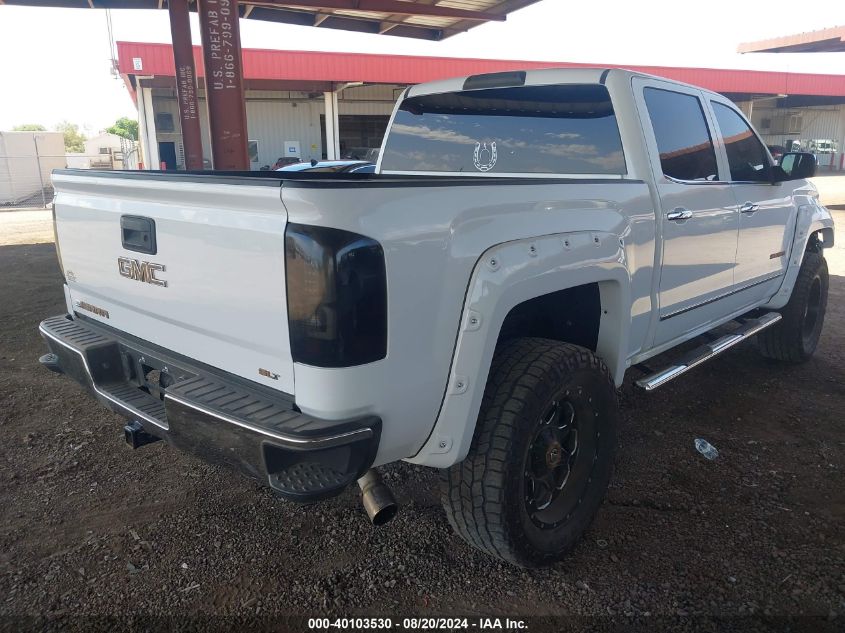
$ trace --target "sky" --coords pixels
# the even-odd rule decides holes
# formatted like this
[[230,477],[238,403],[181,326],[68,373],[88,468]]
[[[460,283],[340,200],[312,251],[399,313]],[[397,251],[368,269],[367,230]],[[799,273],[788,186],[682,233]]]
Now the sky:
[[[506,22],[486,24],[441,42],[432,42],[255,21],[241,21],[242,46],[258,48],[451,56],[613,64],[685,66],[845,74],[845,53],[807,54],[736,54],[739,43],[845,24],[845,0],[816,0],[799,4],[793,0],[709,0],[697,3],[660,0],[581,2],[574,0],[545,0],[510,15]],[[39,123],[50,128],[63,119],[78,124],[90,136],[124,116],[138,116],[122,80],[110,74],[110,50],[104,10],[0,6],[0,131],[22,123]],[[111,10],[115,41],[171,42],[167,11]],[[200,41],[196,17],[191,18],[194,44]]]

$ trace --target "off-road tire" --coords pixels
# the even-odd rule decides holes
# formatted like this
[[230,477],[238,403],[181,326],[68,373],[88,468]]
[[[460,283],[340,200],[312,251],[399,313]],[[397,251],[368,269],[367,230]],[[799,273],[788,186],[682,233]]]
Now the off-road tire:
[[[465,460],[441,472],[441,500],[452,528],[472,546],[502,560],[523,567],[546,566],[560,560],[576,543],[592,521],[604,498],[612,470],[618,414],[616,392],[610,372],[604,363],[589,350],[575,345],[537,338],[519,338],[500,344],[493,361],[470,450]],[[559,495],[569,494],[561,511],[570,513],[558,523],[539,526],[529,513],[528,462],[535,454],[535,433],[541,432],[544,412],[549,405],[556,406],[564,398],[572,402],[572,410],[583,414],[584,438],[576,437],[576,446],[584,446],[583,462],[576,462],[569,471],[573,478],[571,490],[567,490],[568,474]]]
[[764,357],[775,360],[794,363],[805,362],[812,356],[817,346],[823,325],[828,296],[828,269],[826,261],[821,253],[808,251],[804,256],[789,302],[780,311],[782,318],[778,323],[759,333],[757,337],[758,349]]

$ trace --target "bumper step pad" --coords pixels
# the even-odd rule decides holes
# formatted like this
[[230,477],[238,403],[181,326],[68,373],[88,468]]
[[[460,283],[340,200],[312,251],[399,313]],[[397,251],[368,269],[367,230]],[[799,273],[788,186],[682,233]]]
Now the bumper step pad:
[[212,377],[198,376],[175,384],[167,389],[166,398],[200,407],[215,415],[233,419],[238,423],[255,427],[261,432],[285,435],[290,434],[303,437],[324,435],[329,429],[333,434],[338,428],[338,421],[326,421],[308,416],[296,410],[292,401],[284,398],[270,399],[265,395],[245,386],[222,382]]
[[118,342],[78,321],[59,316],[48,319],[41,323],[40,330],[52,353],[39,359],[49,370],[65,373],[92,391],[99,401],[112,410],[127,417],[137,419],[155,428],[157,432],[168,428],[164,404],[156,397],[139,389],[137,385],[126,380]]
[[316,492],[323,496],[330,496],[325,495],[326,491],[342,490],[358,477],[350,479],[348,473],[344,473],[334,469],[329,466],[315,462],[301,462],[270,475],[271,486],[274,490],[283,491],[289,496],[301,498],[307,498]]

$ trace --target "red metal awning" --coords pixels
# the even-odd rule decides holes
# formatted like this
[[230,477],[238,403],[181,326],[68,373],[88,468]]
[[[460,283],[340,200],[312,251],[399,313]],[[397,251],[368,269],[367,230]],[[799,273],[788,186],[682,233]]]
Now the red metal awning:
[[[243,49],[243,72],[247,82],[285,82],[285,89],[296,90],[297,84],[307,91],[309,84],[356,82],[390,84],[413,84],[451,77],[519,69],[531,69],[557,67],[614,67],[613,65],[515,60],[501,60],[328,52]],[[845,97],[845,75],[839,75],[653,66],[623,66],[629,69],[701,86],[720,93],[759,95],[804,95]],[[119,70],[122,75],[174,77],[174,63],[172,45],[118,41]],[[193,47],[199,76],[203,77],[201,48]]]
[[782,53],[845,52],[845,26],[837,26],[831,28],[779,37],[765,40],[740,44],[737,52],[744,53],[759,52]]

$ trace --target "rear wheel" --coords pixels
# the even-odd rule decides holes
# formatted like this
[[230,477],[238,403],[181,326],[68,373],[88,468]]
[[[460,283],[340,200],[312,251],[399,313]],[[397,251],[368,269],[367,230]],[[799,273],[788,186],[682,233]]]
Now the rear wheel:
[[821,253],[806,252],[789,301],[781,311],[782,317],[780,322],[758,334],[758,347],[763,356],[776,360],[796,363],[808,360],[812,355],[817,347],[823,326],[827,303],[829,281],[827,264]]
[[558,561],[575,544],[591,522],[604,497],[611,473],[618,411],[615,388],[607,367],[589,349],[544,339],[524,338],[503,343],[494,358],[471,448],[466,460],[442,472],[441,498],[451,525],[471,546],[511,563],[532,568]]

